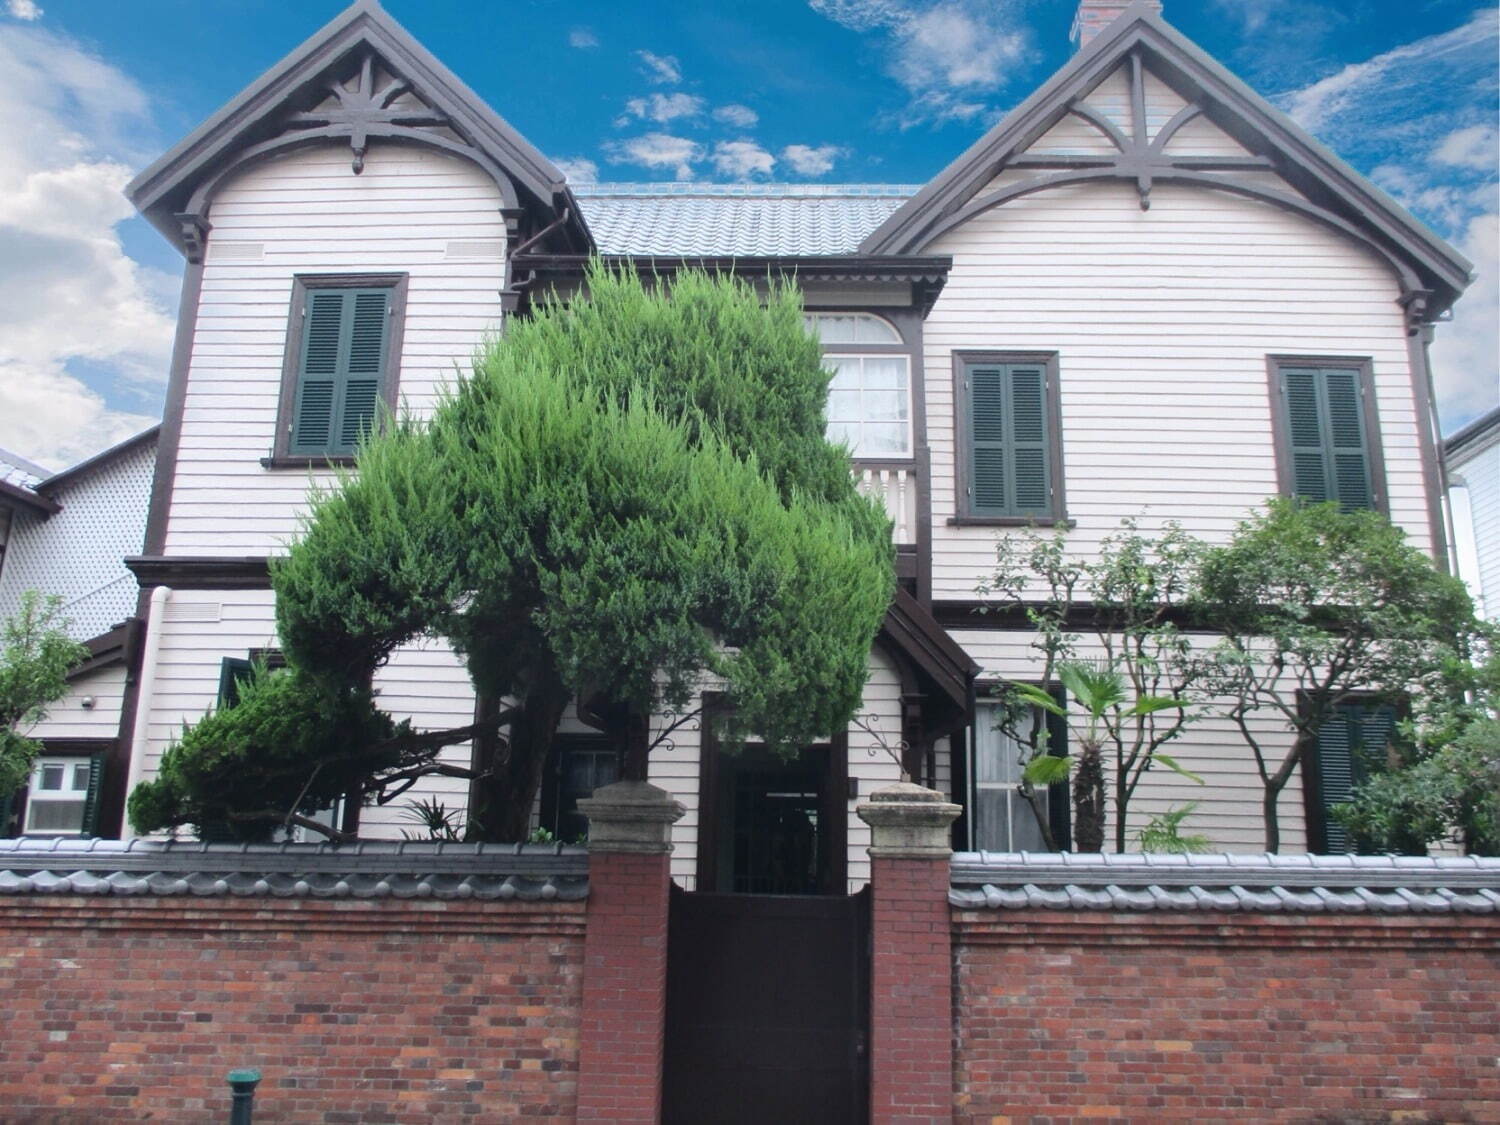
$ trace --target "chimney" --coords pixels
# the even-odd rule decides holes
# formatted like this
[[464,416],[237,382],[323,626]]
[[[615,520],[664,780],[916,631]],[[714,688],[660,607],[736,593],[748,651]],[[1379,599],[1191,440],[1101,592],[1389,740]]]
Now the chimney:
[[[1084,48],[1102,31],[1133,6],[1132,0],[1081,0],[1070,33],[1070,39],[1080,51]],[[1152,12],[1160,14],[1162,10],[1162,0],[1134,0],[1134,3]]]

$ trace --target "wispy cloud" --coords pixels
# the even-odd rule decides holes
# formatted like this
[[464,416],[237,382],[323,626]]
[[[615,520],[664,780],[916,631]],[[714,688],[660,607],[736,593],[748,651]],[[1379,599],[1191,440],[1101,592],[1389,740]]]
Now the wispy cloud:
[[902,127],[976,118],[990,108],[988,100],[1008,86],[1029,54],[1028,32],[1018,17],[1019,5],[985,0],[809,0],[812,9],[852,30],[876,37],[884,53],[886,70],[908,92],[908,104],[894,119]]
[[759,116],[752,108],[739,104],[728,104],[714,109],[712,115],[715,120],[739,128],[749,128],[755,126],[759,120]]
[[654,93],[646,96],[629,99],[626,103],[625,113],[614,123],[618,126],[628,125],[632,120],[647,120],[664,123],[683,118],[694,118],[702,115],[706,104],[703,98],[681,92],[675,92],[670,94]]
[[704,159],[704,148],[693,140],[660,132],[652,132],[634,138],[606,143],[605,149],[607,158],[611,163],[634,164],[650,169],[671,169],[675,178],[684,181],[693,179],[695,175],[693,166]]
[[33,0],[7,0],[7,11],[10,16],[23,21],[32,22],[39,20],[43,14],[43,9]]
[[719,175],[734,179],[744,179],[756,176],[770,176],[775,166],[775,157],[753,140],[743,139],[732,141],[721,141],[716,144],[712,157],[713,168]]
[[682,77],[680,62],[677,57],[668,55],[659,55],[647,50],[639,50],[635,52],[642,65],[642,69],[650,81],[660,84],[675,84],[680,82]]
[[570,30],[568,38],[569,45],[576,49],[588,49],[597,48],[600,44],[598,37],[589,27],[576,27]]
[[1495,311],[1500,302],[1500,188],[1497,184],[1497,147],[1494,110],[1497,88],[1495,58],[1500,39],[1500,8],[1481,9],[1460,27],[1416,40],[1362,61],[1352,63],[1278,99],[1283,109],[1358,166],[1368,169],[1378,185],[1449,239],[1475,264],[1475,281],[1455,308],[1452,322],[1439,327],[1432,354],[1441,418],[1449,431],[1500,399],[1500,350]]
[[575,185],[597,183],[599,170],[595,161],[582,157],[566,158],[554,159],[553,163],[563,174],[568,183]]
[[[117,227],[134,212],[120,193],[143,149],[156,147],[147,96],[133,80],[69,39],[31,27],[11,27],[0,40],[0,180],[0,369],[0,444],[58,467],[97,451],[155,421],[155,417],[121,408],[115,403],[155,400],[165,379],[174,325],[166,297],[172,279],[138,265],[124,253]],[[80,378],[80,366],[114,372],[110,401]]]
[[793,144],[784,148],[781,153],[781,158],[799,175],[813,177],[823,176],[832,170],[837,160],[847,154],[847,150],[839,146],[828,144],[813,146],[802,144]]

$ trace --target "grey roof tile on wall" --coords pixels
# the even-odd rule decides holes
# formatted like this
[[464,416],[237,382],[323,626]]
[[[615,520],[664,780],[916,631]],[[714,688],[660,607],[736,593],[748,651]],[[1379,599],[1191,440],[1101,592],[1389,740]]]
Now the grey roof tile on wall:
[[0,895],[45,894],[348,898],[403,898],[578,901],[588,895],[588,855],[584,849],[559,845],[511,845],[376,841],[339,845],[317,844],[231,845],[175,842],[23,839],[0,841]]
[[980,853],[955,854],[952,862],[950,904],[965,909],[1019,910],[1023,909],[1148,911],[1155,910],[1396,914],[1447,913],[1500,914],[1500,860],[1462,857],[1220,855]]
[[673,256],[822,256],[855,253],[861,241],[919,189],[914,185],[723,184],[669,183],[661,184],[602,184],[577,186],[573,189],[601,253]]

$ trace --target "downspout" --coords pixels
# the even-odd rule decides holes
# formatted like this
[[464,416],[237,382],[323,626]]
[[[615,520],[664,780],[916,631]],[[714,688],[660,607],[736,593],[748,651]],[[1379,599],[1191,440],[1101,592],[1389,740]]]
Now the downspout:
[[172,595],[172,588],[162,585],[154,588],[151,595],[147,617],[146,649],[143,656],[138,686],[137,705],[125,797],[128,808],[121,827],[121,840],[128,840],[138,837],[129,824],[128,807],[129,796],[141,781],[144,770],[144,759],[147,747],[154,689],[165,608]]
[[1419,423],[1423,426],[1427,440],[1418,444],[1429,447],[1422,452],[1430,461],[1431,480],[1428,485],[1437,491],[1437,511],[1431,513],[1430,523],[1442,525],[1432,527],[1434,552],[1440,554],[1441,569],[1447,573],[1457,576],[1457,548],[1452,505],[1446,477],[1446,464],[1442,454],[1442,438],[1429,350],[1436,329],[1432,323],[1422,322],[1408,335],[1408,350],[1415,379],[1419,381],[1426,404],[1419,404]]

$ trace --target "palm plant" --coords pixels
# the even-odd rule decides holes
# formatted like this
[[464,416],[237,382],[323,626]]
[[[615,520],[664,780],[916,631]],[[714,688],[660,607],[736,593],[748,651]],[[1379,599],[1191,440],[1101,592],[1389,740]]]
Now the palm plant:
[[[1023,779],[1036,786],[1065,781],[1071,772],[1075,848],[1081,852],[1102,852],[1105,827],[1106,790],[1103,751],[1105,744],[1118,736],[1122,723],[1155,712],[1187,706],[1181,699],[1145,695],[1129,701],[1124,674],[1111,662],[1066,661],[1058,666],[1058,679],[1080,706],[1082,721],[1069,722],[1070,735],[1079,748],[1076,755],[1035,757],[1025,768]],[[1068,720],[1070,713],[1051,694],[1033,684],[1011,683],[1016,696],[1031,705]],[[1201,780],[1170,757],[1158,751],[1154,760],[1202,784]]]

